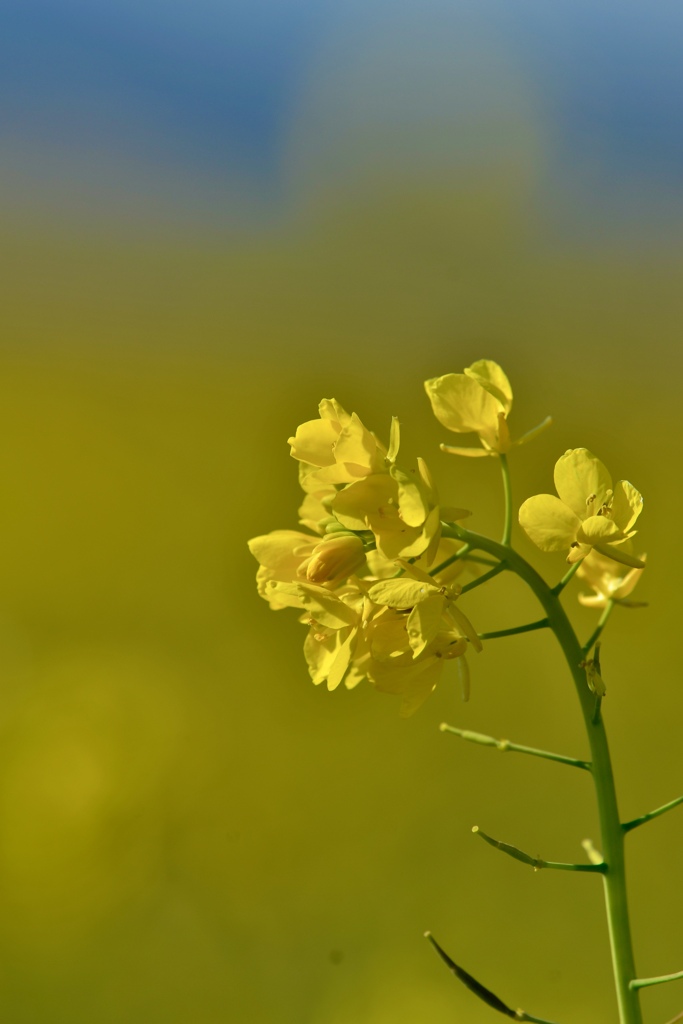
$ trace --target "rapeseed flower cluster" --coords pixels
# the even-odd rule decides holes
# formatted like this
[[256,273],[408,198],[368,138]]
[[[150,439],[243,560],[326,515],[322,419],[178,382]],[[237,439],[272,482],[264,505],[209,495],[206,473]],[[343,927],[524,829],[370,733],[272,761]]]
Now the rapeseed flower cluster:
[[[305,496],[299,511],[301,525],[311,532],[280,530],[252,539],[248,546],[260,565],[257,574],[258,592],[275,609],[294,607],[309,630],[303,648],[313,682],[334,689],[343,681],[349,689],[366,677],[378,690],[401,696],[401,715],[412,714],[433,690],[447,661],[456,660],[465,696],[469,687],[465,656],[468,647],[482,648],[475,631],[456,603],[459,591],[456,581],[466,564],[453,559],[463,544],[442,537],[441,520],[456,521],[470,514],[464,509],[441,507],[435,484],[422,458],[412,470],[398,466],[399,424],[393,419],[388,448],[353,414],[349,415],[335,399],[320,402],[318,419],[303,423],[289,440],[292,457],[299,462],[299,478]],[[447,560],[450,565],[436,571]]]
[[[469,511],[441,506],[436,486],[424,459],[411,468],[399,464],[400,433],[398,420],[393,418],[386,448],[355,413],[350,414],[334,399],[322,400],[317,418],[301,424],[289,441],[292,457],[297,461],[303,500],[299,508],[299,530],[277,530],[249,541],[250,550],[258,562],[257,589],[272,609],[295,608],[307,630],[303,650],[313,682],[334,690],[343,682],[349,690],[365,679],[378,690],[401,697],[400,714],[412,714],[436,687],[447,662],[454,661],[465,700],[470,692],[466,653],[483,648],[479,636],[461,607],[459,578],[466,572],[481,576],[480,560],[470,555],[471,545],[451,536]],[[541,494],[527,499],[519,510],[519,522],[529,537],[544,552],[564,552],[594,593],[578,597],[586,606],[605,607],[609,601],[634,605],[628,598],[643,571],[644,559],[631,554],[631,541],[642,506],[642,495],[625,479],[614,484],[604,465],[586,448],[569,449],[555,464],[554,478],[557,495]],[[505,469],[505,457],[515,444],[523,444],[550,423],[550,417],[514,442],[507,423],[514,395],[504,371],[492,360],[479,360],[463,371],[424,382],[436,418],[451,432],[478,434],[481,448],[441,446],[444,451],[462,455],[499,456]],[[500,551],[506,551],[511,512],[507,487],[507,525]],[[492,577],[507,566],[501,553],[501,563],[489,573]]]

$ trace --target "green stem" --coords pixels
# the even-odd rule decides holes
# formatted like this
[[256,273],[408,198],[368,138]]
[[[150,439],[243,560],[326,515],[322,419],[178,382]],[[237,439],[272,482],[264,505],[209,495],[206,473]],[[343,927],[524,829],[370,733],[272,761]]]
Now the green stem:
[[608,621],[614,607],[614,601],[609,599],[594,631],[587,642],[583,646],[584,654],[588,654],[597,641],[600,637],[604,628]]
[[439,728],[443,732],[452,733],[468,741],[487,746],[494,747],[503,752],[518,752],[548,760],[591,771],[592,766],[589,762],[550,752],[514,743],[505,739],[498,740],[493,737],[468,730],[463,730],[442,722]]
[[606,868],[603,863],[582,864],[562,862],[551,862],[538,857],[531,856],[513,845],[494,839],[481,830],[478,826],[473,826],[472,831],[488,844],[515,859],[534,868],[534,870],[540,870],[544,868],[567,871],[605,874]]
[[591,750],[592,770],[601,831],[601,842],[606,868],[603,878],[607,916],[620,1024],[643,1024],[637,990],[631,988],[630,983],[636,976],[627,901],[625,866],[624,831],[621,825],[609,749],[602,716],[594,716],[595,699],[586,682],[585,670],[579,667],[585,656],[575,632],[559,600],[557,587],[554,592],[530,564],[509,547],[473,533],[451,523],[444,532],[500,559],[528,585],[541,604],[564,655],[575,685]]
[[498,564],[480,577],[479,577],[462,587],[461,593],[466,593],[480,586],[507,569],[507,566],[505,562],[499,562]]
[[625,833],[661,815],[683,803],[683,795],[656,809],[626,823],[621,826]]
[[533,631],[548,627],[549,623],[547,618],[519,626],[479,634],[479,639],[494,639]]
[[503,482],[505,505],[504,529],[501,544],[505,546],[510,544],[512,528],[512,516],[513,512],[511,483],[507,455],[500,453],[499,458]]
[[465,557],[469,553],[470,549],[469,545],[464,545],[461,549],[454,554],[448,557],[429,573],[432,576],[436,576],[455,562]]
[[632,980],[630,987],[634,990],[683,979],[683,970],[675,973],[663,976],[649,978],[637,979]]
[[552,594],[559,595],[575,575],[580,565],[582,560],[579,560],[572,565],[559,582],[552,590]]

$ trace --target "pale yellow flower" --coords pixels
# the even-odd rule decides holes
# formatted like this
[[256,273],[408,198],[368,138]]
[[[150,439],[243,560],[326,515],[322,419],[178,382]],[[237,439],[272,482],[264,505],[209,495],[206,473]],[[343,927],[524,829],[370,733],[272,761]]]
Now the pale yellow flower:
[[463,518],[470,513],[462,509],[444,509],[439,506],[437,492],[426,465],[422,459],[418,459],[418,472],[407,472],[393,465],[388,473],[374,474],[350,484],[339,492],[331,503],[331,510],[341,524],[351,530],[372,530],[378,550],[390,561],[399,557],[412,558],[423,555],[430,563],[441,539],[441,518],[452,520]]
[[351,584],[333,592],[310,583],[270,581],[266,586],[267,596],[283,605],[287,604],[304,610],[300,620],[310,628],[304,644],[304,652],[312,680],[317,685],[326,681],[328,689],[333,690],[344,680],[348,688],[354,686],[364,676],[353,671],[352,660],[363,638],[361,630],[364,619],[364,610],[367,603],[365,596],[356,585]]
[[643,563],[618,546],[634,534],[633,527],[640,514],[643,502],[640,494],[628,481],[620,480],[613,487],[610,475],[601,461],[584,447],[567,451],[556,463],[554,477],[558,497],[547,494],[536,495],[524,502],[519,511],[519,522],[531,539],[542,550],[551,552],[569,549],[567,561],[571,564],[585,557],[594,549],[618,562],[637,568],[643,568]]
[[277,591],[268,586],[272,582],[285,583],[307,582],[334,588],[365,566],[365,550],[361,539],[347,532],[332,534],[322,538],[288,530],[276,530],[268,534],[251,539],[248,543],[249,549],[261,566],[257,572],[257,592],[267,600],[274,609],[300,604],[292,600],[294,592]]
[[460,587],[440,584],[425,572],[406,562],[400,561],[406,574],[398,578],[382,580],[374,584],[368,592],[369,599],[376,604],[409,611],[406,626],[409,644],[413,652],[413,658],[417,658],[432,642],[439,632],[448,631],[460,637],[465,636],[477,651],[481,650],[481,643],[470,621],[455,603],[460,591]]
[[440,680],[446,661],[455,660],[465,700],[469,691],[469,673],[465,656],[467,649],[467,640],[445,633],[439,634],[418,659],[412,659],[410,652],[403,653],[394,658],[383,660],[372,658],[366,664],[365,671],[369,680],[375,688],[381,692],[398,695],[402,698],[399,713],[403,718],[412,715],[432,693]]
[[[593,594],[580,593],[577,598],[581,604],[589,607],[602,608],[610,601],[633,607],[643,606],[644,602],[635,602],[627,600],[637,584],[644,570],[631,567],[627,572],[622,564],[593,549],[581,563],[577,575],[588,583],[593,590]],[[645,563],[646,555],[638,555],[640,562]]]
[[425,388],[436,417],[447,429],[457,433],[477,433],[483,448],[465,448],[441,445],[443,451],[468,456],[494,456],[507,453],[513,445],[521,445],[530,439],[551,423],[550,417],[515,441],[511,440],[507,419],[512,406],[513,395],[509,380],[499,365],[491,360],[482,359],[474,363],[461,374],[452,373],[425,381]]
[[269,601],[270,607],[276,610],[293,605],[290,599],[285,600],[268,586],[272,581],[287,582],[298,579],[302,565],[306,565],[320,541],[320,537],[291,530],[277,530],[265,535],[255,537],[248,541],[249,550],[259,563],[257,574],[257,587],[259,595]]
[[323,399],[319,406],[319,419],[305,422],[297,428],[295,436],[289,439],[292,457],[314,468],[317,481],[329,484],[339,484],[348,483],[371,474],[386,471],[387,461],[392,462],[398,449],[398,422],[395,418],[392,425],[392,437],[389,451],[383,447],[376,437],[363,424],[356,413],[349,415],[335,399]]

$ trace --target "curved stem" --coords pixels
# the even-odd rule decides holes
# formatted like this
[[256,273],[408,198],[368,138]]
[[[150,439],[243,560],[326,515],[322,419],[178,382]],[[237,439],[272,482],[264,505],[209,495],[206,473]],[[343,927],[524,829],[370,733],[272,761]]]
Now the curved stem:
[[595,699],[587,684],[585,670],[580,666],[585,656],[574,630],[558,597],[531,565],[509,547],[473,533],[451,523],[445,529],[451,535],[506,562],[508,568],[526,582],[541,604],[564,655],[575,685],[591,750],[592,770],[600,823],[602,849],[606,866],[603,880],[614,975],[621,1024],[643,1024],[637,990],[630,987],[631,981],[636,978],[626,891],[624,835],[620,820],[610,754],[602,716],[595,716]]
[[505,514],[503,535],[501,543],[506,546],[510,544],[512,525],[512,495],[511,484],[508,461],[506,454],[500,453],[499,458],[503,482],[505,502]]
[[435,576],[450,566],[450,565],[463,558],[469,553],[470,549],[468,545],[464,545],[461,549],[441,562],[439,565],[430,571],[429,575]]
[[549,623],[547,617],[540,620],[515,627],[492,631],[479,634],[479,640],[490,639],[494,639],[524,633],[541,629],[548,627]]
[[480,577],[477,578],[462,587],[461,593],[466,593],[478,587],[496,576],[508,568],[506,562],[500,562]]

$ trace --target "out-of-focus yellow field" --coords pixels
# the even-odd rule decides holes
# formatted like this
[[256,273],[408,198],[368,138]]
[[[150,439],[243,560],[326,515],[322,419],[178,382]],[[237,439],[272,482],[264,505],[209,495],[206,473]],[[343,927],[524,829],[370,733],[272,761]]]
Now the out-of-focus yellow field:
[[[413,719],[400,720],[397,703],[368,686],[331,694],[311,686],[301,651],[303,629],[288,611],[273,613],[256,595],[247,537],[296,524],[297,473],[285,440],[325,397],[335,397],[386,439],[391,414],[401,418],[403,453],[426,457],[446,501],[473,509],[473,529],[499,532],[503,507],[494,460],[458,460],[438,452],[446,433],[431,416],[421,381],[488,356],[504,365],[516,393],[511,422],[518,435],[551,412],[555,427],[511,459],[516,498],[551,489],[553,462],[569,447],[587,446],[645,494],[640,537],[649,562],[639,595],[651,604],[643,611],[617,610],[604,642],[605,709],[625,819],[682,793],[681,742],[681,382],[679,266],[661,246],[645,253],[557,248],[531,233],[523,201],[500,182],[463,182],[422,189],[368,189],[227,242],[206,236],[147,238],[11,224],[6,231],[0,393],[2,571],[0,575],[0,819],[0,1002],[10,1024],[439,1024],[488,1022],[494,1014],[450,977],[421,936],[428,927],[457,961],[511,1004],[565,1024],[604,1024],[615,1019],[600,883],[596,878],[530,871],[472,838],[472,825],[551,860],[581,859],[581,839],[598,837],[589,778],[565,768],[472,746],[437,731],[441,721],[585,757],[580,716],[568,675],[549,637],[534,634],[489,642],[473,662],[472,702],[462,705],[453,674]],[[630,842],[631,887],[639,971],[647,976],[681,969],[683,815],[678,810],[638,831]],[[532,600],[509,579],[498,578],[463,605],[481,632],[538,617]],[[642,994],[648,1022],[679,1011],[682,994],[667,986]],[[562,556],[542,556],[517,532],[516,543],[550,581],[563,573]],[[584,636],[596,618],[576,603],[576,581],[566,596]]]

